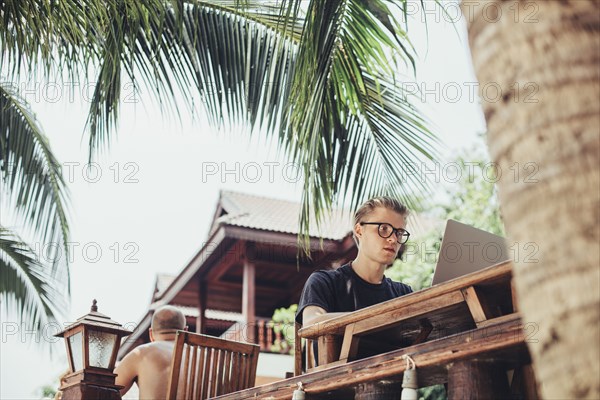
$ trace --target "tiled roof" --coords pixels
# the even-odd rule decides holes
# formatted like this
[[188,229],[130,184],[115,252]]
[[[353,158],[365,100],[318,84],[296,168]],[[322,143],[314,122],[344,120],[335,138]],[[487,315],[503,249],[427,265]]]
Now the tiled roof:
[[[286,233],[297,234],[299,225],[298,220],[301,206],[299,203],[230,191],[221,191],[217,212],[211,228],[211,233],[220,225],[238,226],[252,229]],[[350,212],[336,211],[327,218],[324,218],[318,230],[315,222],[311,219],[310,230],[310,236],[317,238],[341,240],[351,232],[352,222]]]
[[157,274],[156,279],[155,288],[153,296],[153,301],[161,297],[165,291],[176,277],[177,276],[165,274]]

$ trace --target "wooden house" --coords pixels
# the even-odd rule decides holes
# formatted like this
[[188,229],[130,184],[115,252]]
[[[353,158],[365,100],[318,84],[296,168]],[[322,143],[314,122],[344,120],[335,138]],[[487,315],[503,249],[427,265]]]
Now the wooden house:
[[297,258],[298,249],[297,240],[300,204],[292,202],[228,191],[221,191],[208,234],[198,251],[176,276],[161,275],[157,276],[151,303],[145,315],[120,349],[119,360],[140,344],[149,342],[148,330],[154,309],[166,304],[180,306],[185,313],[190,331],[258,343],[261,347],[256,385],[284,378],[286,372],[293,372],[293,356],[280,354],[272,346],[283,337],[274,331],[271,318],[275,310],[298,302],[305,281],[314,270],[336,267],[355,257],[356,249],[351,233],[352,222],[348,214],[335,213],[317,230],[315,223],[311,224],[310,239],[311,257]]

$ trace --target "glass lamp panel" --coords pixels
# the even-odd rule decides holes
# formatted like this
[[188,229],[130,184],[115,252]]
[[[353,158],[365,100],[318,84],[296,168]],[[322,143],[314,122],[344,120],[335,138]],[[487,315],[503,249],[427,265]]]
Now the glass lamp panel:
[[83,369],[82,341],[83,336],[81,331],[69,337],[68,336],[68,341],[71,353],[74,371],[72,372],[78,371]]
[[116,342],[117,334],[98,331],[89,330],[89,358],[90,356],[89,365],[92,367],[108,368],[113,350]]

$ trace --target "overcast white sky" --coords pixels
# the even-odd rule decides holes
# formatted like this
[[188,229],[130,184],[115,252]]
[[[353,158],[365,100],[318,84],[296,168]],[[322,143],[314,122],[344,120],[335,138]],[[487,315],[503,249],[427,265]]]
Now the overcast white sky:
[[[286,160],[277,154],[274,146],[236,134],[217,134],[197,115],[194,122],[186,116],[181,123],[163,118],[157,107],[146,98],[143,104],[123,104],[118,135],[108,153],[99,159],[97,167],[87,174],[83,167],[87,161],[87,141],[81,138],[88,106],[81,94],[71,97],[67,87],[41,82],[36,85],[30,83],[25,97],[31,104],[49,137],[53,150],[64,167],[71,194],[71,219],[73,258],[71,265],[72,298],[68,321],[72,321],[88,312],[93,298],[98,299],[99,311],[122,323],[137,323],[148,307],[156,273],[177,274],[203,244],[221,188],[298,201],[300,197],[300,187],[292,170],[285,168]],[[419,26],[411,27],[412,38],[419,54],[417,81],[426,89],[427,115],[435,124],[440,136],[450,150],[468,147],[476,141],[476,134],[484,130],[483,118],[473,85],[476,81],[470,64],[463,24],[459,24],[457,34],[440,13],[429,15],[429,46]],[[39,387],[52,383],[67,366],[63,342],[55,344],[52,358],[35,343],[35,337],[17,327],[10,316],[2,315],[2,336],[0,344],[0,399],[22,399],[39,398]],[[218,171],[212,175],[203,174],[203,169],[216,167]],[[267,162],[279,163],[269,168]]]

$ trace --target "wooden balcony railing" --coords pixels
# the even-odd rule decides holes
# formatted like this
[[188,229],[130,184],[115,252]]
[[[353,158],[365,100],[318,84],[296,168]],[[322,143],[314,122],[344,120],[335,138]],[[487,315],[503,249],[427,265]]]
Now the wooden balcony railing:
[[[293,350],[294,328],[293,324],[287,325],[265,318],[257,317],[254,325],[248,328],[255,330],[254,335],[260,348],[260,352],[286,354],[293,354]],[[246,324],[238,322],[236,322],[219,337],[226,339],[245,342],[247,338]],[[286,340],[286,337],[292,341]]]

